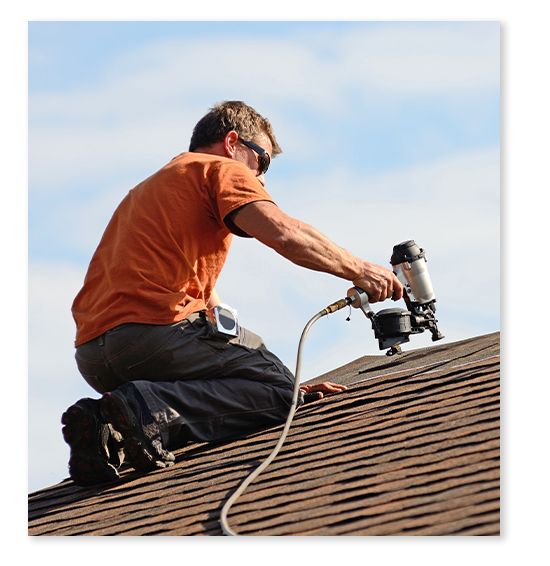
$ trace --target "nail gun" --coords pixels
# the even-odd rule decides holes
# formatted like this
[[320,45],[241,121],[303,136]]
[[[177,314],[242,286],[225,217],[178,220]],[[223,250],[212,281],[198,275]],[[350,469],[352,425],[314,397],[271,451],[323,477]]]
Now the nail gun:
[[397,277],[404,286],[404,292],[403,297],[408,309],[390,308],[375,312],[370,307],[367,293],[358,287],[354,287],[348,290],[346,298],[336,302],[326,308],[330,312],[334,312],[348,305],[361,310],[370,320],[381,350],[388,348],[387,356],[401,353],[400,345],[409,341],[409,336],[429,330],[432,335],[432,342],[444,338],[437,326],[437,321],[435,317],[435,304],[436,300],[427,266],[425,251],[412,240],[408,240],[394,246],[390,262]]

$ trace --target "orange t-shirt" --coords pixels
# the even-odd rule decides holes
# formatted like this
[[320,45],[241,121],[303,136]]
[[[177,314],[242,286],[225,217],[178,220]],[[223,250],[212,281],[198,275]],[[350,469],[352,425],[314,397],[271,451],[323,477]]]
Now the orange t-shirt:
[[205,308],[228,253],[233,235],[224,222],[226,216],[243,205],[256,201],[273,201],[252,171],[243,163],[220,156],[188,152],[178,156],[157,172],[131,190],[115,211],[92,258],[83,286],[73,302],[72,311],[77,327],[75,346],[82,344],[123,323],[169,324],[183,319],[191,313]]

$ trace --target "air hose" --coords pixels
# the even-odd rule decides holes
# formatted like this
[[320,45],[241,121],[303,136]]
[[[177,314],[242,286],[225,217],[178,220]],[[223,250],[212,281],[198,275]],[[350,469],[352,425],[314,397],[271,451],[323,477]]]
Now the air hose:
[[296,411],[299,391],[302,353],[303,345],[306,337],[310,329],[319,319],[344,307],[349,305],[354,301],[347,297],[329,305],[310,319],[304,328],[299,342],[297,356],[293,396],[290,409],[281,435],[276,445],[268,456],[253,472],[248,475],[238,488],[229,498],[224,505],[221,512],[220,521],[221,527],[224,535],[233,536],[238,536],[238,534],[230,528],[227,517],[229,510],[235,502],[243,493],[251,482],[255,480],[269,465],[275,458],[279,452],[287,436],[292,421]]

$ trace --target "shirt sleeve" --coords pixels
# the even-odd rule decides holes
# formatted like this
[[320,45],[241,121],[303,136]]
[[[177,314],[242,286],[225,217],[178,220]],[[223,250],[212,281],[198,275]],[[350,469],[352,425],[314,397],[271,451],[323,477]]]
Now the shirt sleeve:
[[229,160],[221,162],[212,169],[209,181],[210,192],[219,222],[228,226],[232,231],[241,236],[247,236],[244,232],[237,229],[232,222],[228,222],[228,215],[247,204],[258,201],[265,201],[274,202],[272,198],[250,169],[245,165],[237,161]]

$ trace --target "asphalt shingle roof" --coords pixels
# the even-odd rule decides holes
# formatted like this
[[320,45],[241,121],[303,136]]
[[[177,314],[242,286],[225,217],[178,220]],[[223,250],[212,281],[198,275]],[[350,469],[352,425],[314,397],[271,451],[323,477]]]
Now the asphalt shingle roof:
[[[233,506],[228,516],[231,528],[243,535],[499,535],[500,434],[499,427],[499,332],[463,341],[405,352],[400,357],[366,356],[309,382],[331,380],[349,385],[349,390],[300,408],[279,455]],[[194,444],[176,452],[176,466],[141,476],[128,469],[118,484],[100,488],[79,488],[69,480],[29,495],[29,535],[220,535],[219,515],[224,502],[248,474],[270,453],[280,434],[282,426],[218,445]]]

